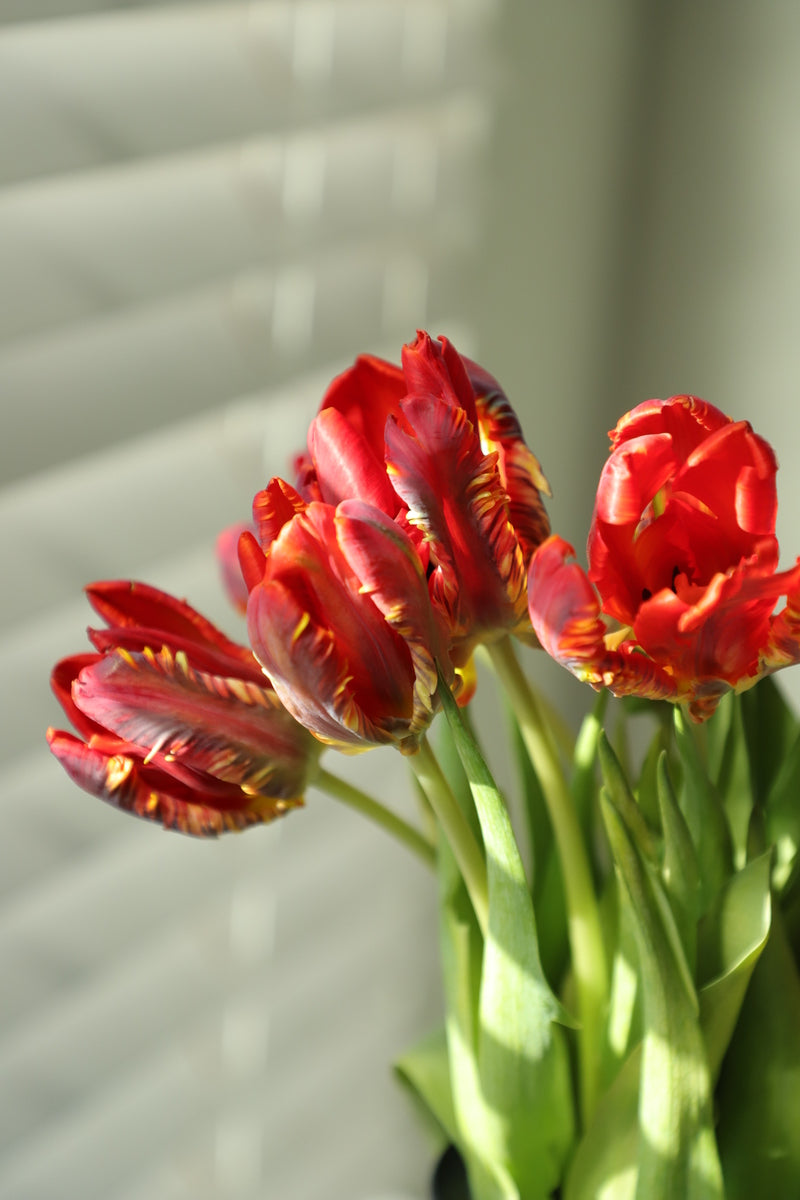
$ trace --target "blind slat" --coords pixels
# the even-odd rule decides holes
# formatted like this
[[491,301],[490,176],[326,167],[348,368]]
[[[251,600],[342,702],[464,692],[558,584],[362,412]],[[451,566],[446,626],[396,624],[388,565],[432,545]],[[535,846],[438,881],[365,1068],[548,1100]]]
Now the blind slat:
[[[109,162],[158,155],[322,121],[375,106],[434,96],[456,81],[468,82],[476,63],[469,26],[484,21],[491,4],[478,0],[457,6],[441,0],[322,0],[266,3],[202,4],[115,13],[62,23],[9,26],[0,31],[0,106],[16,118],[0,124],[0,183],[91,168]],[[448,38],[448,12],[458,6],[460,18]]]
[[393,238],[411,238],[424,217],[433,241],[453,242],[454,212],[463,228],[473,205],[470,172],[486,126],[484,109],[466,94],[429,109],[397,110],[284,138],[261,139],[191,155],[180,155],[0,190],[0,345],[58,325],[87,320],[91,315],[154,301],[234,272],[284,263],[346,240],[375,236],[391,227]]

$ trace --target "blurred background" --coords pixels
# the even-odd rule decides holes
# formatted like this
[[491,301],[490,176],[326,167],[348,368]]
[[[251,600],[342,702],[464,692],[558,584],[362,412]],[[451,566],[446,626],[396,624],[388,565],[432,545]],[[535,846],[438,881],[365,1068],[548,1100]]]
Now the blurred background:
[[[123,817],[74,789],[43,747],[47,723],[62,723],[46,682],[54,659],[81,648],[89,615],[80,587],[92,578],[139,577],[180,594],[241,637],[217,580],[212,549],[217,530],[248,515],[252,494],[298,450],[327,380],[363,349],[394,357],[419,325],[446,334],[500,378],[553,485],[552,524],[582,552],[609,427],[639,400],[690,390],[753,425],[778,448],[781,539],[786,562],[800,552],[796,326],[800,309],[800,6],[770,2],[651,5],[618,0],[589,5],[552,0],[227,0],[0,0],[0,501],[2,722],[0,728],[0,1198],[10,1200],[353,1200],[424,1199],[431,1152],[387,1064],[438,1019],[434,883],[383,836],[312,792],[304,813],[217,843],[195,843]],[[399,807],[410,803],[399,755],[378,750],[347,765],[352,777]],[[577,721],[589,698],[565,673],[531,655],[527,667]]]

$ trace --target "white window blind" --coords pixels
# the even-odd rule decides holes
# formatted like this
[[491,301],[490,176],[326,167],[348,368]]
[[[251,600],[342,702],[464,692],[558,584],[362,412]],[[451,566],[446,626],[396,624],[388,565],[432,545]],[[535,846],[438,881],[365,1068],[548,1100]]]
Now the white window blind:
[[[212,542],[219,528],[247,515],[252,493],[299,448],[326,381],[361,349],[393,355],[422,323],[470,348],[463,301],[480,236],[479,183],[490,129],[489,54],[496,5],[487,0],[349,0],[160,4],[65,0],[0,0],[0,504],[2,721],[0,725],[0,1199],[14,1200],[373,1200],[391,1194],[423,1195],[429,1152],[389,1074],[388,1062],[437,1018],[434,883],[383,836],[312,792],[306,810],[268,828],[210,843],[193,842],[121,816],[74,788],[44,748],[44,727],[64,724],[46,683],[56,658],[83,648],[89,612],[79,591],[92,578],[137,577],[174,591],[242,637],[215,577]],[[407,802],[400,759],[380,750],[346,768],[389,802]]]

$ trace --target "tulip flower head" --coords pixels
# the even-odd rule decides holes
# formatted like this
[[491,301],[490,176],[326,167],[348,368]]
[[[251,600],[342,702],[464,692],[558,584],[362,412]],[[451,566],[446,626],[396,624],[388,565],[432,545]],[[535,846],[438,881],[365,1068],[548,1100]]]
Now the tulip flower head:
[[63,659],[54,669],[51,682],[56,695],[79,735],[52,729],[48,731],[49,746],[74,781],[85,790],[119,808],[190,835],[213,835],[268,821],[301,804],[303,792],[319,758],[319,744],[285,711],[250,650],[233,642],[186,603],[141,583],[101,582],[87,588],[88,599],[110,627],[89,632],[96,651]]
[[446,338],[435,340],[420,332],[415,342],[403,348],[401,367],[365,355],[331,384],[308,436],[308,454],[298,459],[298,492],[307,502],[318,500],[333,505],[354,497],[381,510],[408,533],[425,568],[431,600],[445,621],[453,660],[459,665],[467,661],[474,645],[506,633],[530,634],[526,594],[526,570],[532,552],[550,530],[540,493],[550,493],[538,462],[525,444],[516,416],[496,380],[457,352]]
[[[551,537],[534,553],[529,574],[530,613],[534,628],[547,651],[580,678],[618,694],[634,694],[686,703],[695,721],[711,715],[723,693],[750,688],[762,675],[800,659],[800,566],[778,573],[778,544],[775,536],[777,463],[771,447],[744,421],[733,422],[714,407],[692,396],[677,396],[664,401],[646,401],[622,418],[611,434],[612,449],[601,475],[588,543],[589,576],[571,558],[575,552],[561,538]],[[777,616],[773,613],[781,596],[789,598],[786,608]],[[614,631],[608,628],[607,618],[619,623]]]
[[353,499],[335,505],[318,501],[307,502],[287,483],[275,479],[254,501],[254,516],[261,545],[247,532],[239,543],[243,573],[249,585],[248,628],[252,646],[286,708],[322,742],[351,750],[391,742],[407,753],[413,753],[432,718],[438,681],[437,665],[447,673],[449,662],[441,624],[430,604],[424,570],[409,535],[378,507]]

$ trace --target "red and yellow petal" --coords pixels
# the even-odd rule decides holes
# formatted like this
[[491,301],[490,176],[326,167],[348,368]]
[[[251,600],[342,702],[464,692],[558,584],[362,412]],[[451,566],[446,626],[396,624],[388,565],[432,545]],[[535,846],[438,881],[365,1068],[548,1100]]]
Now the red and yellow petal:
[[103,730],[109,731],[169,774],[173,764],[189,766],[193,773],[230,783],[250,795],[258,794],[290,799],[304,790],[309,762],[310,739],[279,703],[273,692],[244,680],[215,676],[193,669],[181,652],[174,656],[166,647],[156,654],[149,650],[140,654],[119,650],[84,668],[73,683],[72,696],[76,708]]
[[676,699],[678,686],[670,673],[643,653],[633,641],[624,641],[613,650],[606,646],[607,629],[601,617],[598,599],[585,572],[576,562],[569,562],[574,556],[574,548],[554,534],[534,552],[529,571],[528,590],[531,620],[535,631],[545,650],[578,678],[596,688],[607,687],[616,695],[634,694],[656,699]]
[[437,398],[452,406],[462,408],[471,424],[477,427],[477,413],[473,388],[464,361],[447,338],[443,337],[434,340],[425,331],[418,331],[415,341],[403,347],[402,361],[407,393],[414,396]]
[[[521,547],[526,567],[533,550],[550,534],[550,524],[542,499],[542,493],[551,496],[549,485],[536,458],[525,443],[518,420],[506,396],[492,378],[481,371],[478,377],[489,390],[479,391],[476,385],[476,404],[479,434],[484,453],[497,453],[497,468],[508,499],[508,515]],[[475,370],[473,364],[467,363],[470,378],[475,382]]]
[[273,477],[266,488],[257,493],[253,502],[253,515],[258,541],[265,554],[269,553],[272,544],[284,526],[290,522],[294,516],[306,510],[307,503],[293,487],[281,478]]
[[498,470],[496,455],[483,455],[478,435],[463,409],[429,396],[409,396],[403,403],[403,412],[413,432],[409,433],[390,422],[387,428],[387,465],[397,492],[407,504],[407,520],[419,530],[427,541],[434,570],[430,583],[432,599],[444,606],[444,614],[455,639],[466,636],[477,640],[483,634],[512,629],[527,622],[525,594],[525,569],[521,549],[509,517],[507,498]]
[[603,683],[602,670],[606,656],[605,637],[607,629],[601,618],[598,599],[585,572],[574,559],[574,548],[557,535],[551,535],[535,552],[531,560],[528,578],[528,600],[532,625],[543,649],[580,679],[597,684]]
[[303,803],[299,797],[278,799],[249,795],[240,788],[224,784],[210,790],[199,776],[194,787],[145,764],[135,755],[122,752],[111,754],[85,743],[68,732],[49,729],[46,736],[51,750],[73,781],[85,791],[119,809],[185,834],[203,837],[241,830],[253,824],[271,821]]
[[694,449],[709,435],[729,423],[730,419],[718,409],[697,397],[689,395],[677,395],[664,400],[656,399],[645,401],[623,416],[609,435],[613,449],[622,443],[641,436],[667,434],[671,440],[676,454],[681,461],[685,461]]
[[409,727],[409,736],[413,741],[429,724],[434,712],[434,697],[438,684],[437,662],[447,679],[452,677],[443,631],[431,607],[425,575],[412,541],[397,525],[378,510],[351,500],[339,506],[336,516],[338,541],[351,566],[361,581],[360,594],[369,597],[383,615],[387,624],[409,648],[414,674],[414,707]]
[[167,643],[176,651],[183,650],[199,665],[210,671],[259,680],[258,666],[248,648],[231,640],[210,621],[185,602],[144,583],[129,581],[100,581],[87,586],[86,593],[93,608],[112,628],[112,632],[92,631],[103,650],[115,642],[140,650],[147,644],[156,650]]

